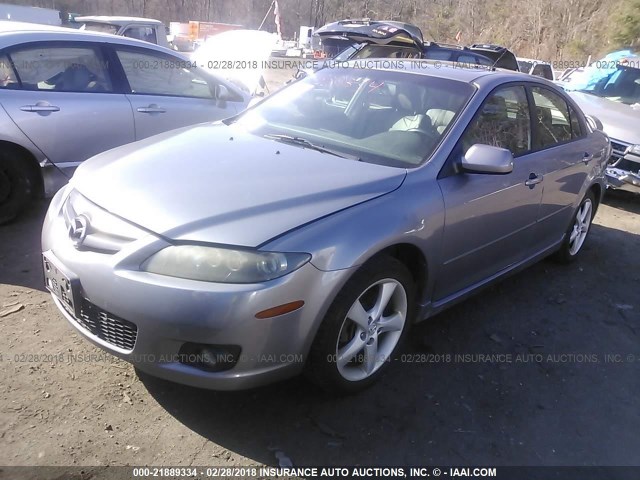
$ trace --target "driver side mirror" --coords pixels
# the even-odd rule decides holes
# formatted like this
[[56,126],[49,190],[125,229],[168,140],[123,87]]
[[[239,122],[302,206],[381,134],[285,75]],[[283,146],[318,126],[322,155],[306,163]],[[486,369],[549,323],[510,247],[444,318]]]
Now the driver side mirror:
[[513,171],[513,156],[510,150],[493,146],[482,144],[475,144],[470,147],[462,158],[461,166],[463,171],[471,173],[490,174],[507,174]]

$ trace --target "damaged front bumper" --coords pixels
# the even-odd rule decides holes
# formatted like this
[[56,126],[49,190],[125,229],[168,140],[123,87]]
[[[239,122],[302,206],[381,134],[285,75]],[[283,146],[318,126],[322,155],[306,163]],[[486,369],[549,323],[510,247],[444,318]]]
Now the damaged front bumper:
[[606,176],[609,188],[627,191],[635,193],[640,193],[640,175],[628,171],[613,167],[606,168]]
[[623,190],[635,193],[640,193],[640,157],[634,147],[628,145],[616,144],[614,146],[611,162],[606,169],[606,175],[608,187],[614,189]]

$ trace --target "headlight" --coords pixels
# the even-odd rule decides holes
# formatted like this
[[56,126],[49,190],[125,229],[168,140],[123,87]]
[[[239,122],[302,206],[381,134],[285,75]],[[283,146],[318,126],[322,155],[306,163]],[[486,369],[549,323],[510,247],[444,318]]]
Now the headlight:
[[629,147],[628,152],[634,155],[640,156],[640,145],[633,145]]
[[311,255],[304,253],[292,253],[264,252],[189,245],[167,247],[148,258],[141,266],[143,271],[169,276],[210,282],[227,283],[258,283],[274,279],[295,271],[311,259]]

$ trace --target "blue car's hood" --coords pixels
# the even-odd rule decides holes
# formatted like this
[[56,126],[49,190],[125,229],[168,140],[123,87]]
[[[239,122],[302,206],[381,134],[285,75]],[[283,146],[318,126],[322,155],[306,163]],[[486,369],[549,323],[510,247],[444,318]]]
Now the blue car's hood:
[[71,182],[84,196],[109,211],[168,238],[249,246],[257,246],[278,235],[304,224],[353,205],[387,193],[399,187],[406,175],[406,170],[360,162],[284,144],[245,133],[236,128],[217,123],[200,125],[166,133],[103,153],[83,163],[76,172]]

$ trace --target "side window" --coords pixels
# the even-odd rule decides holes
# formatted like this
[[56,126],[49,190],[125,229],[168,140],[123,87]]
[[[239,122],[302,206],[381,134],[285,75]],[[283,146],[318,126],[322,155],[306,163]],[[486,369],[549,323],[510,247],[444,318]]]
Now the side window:
[[437,60],[450,61],[452,56],[451,52],[446,50],[428,49],[425,53],[425,58],[430,59]]
[[97,51],[92,48],[80,47],[38,47],[19,50],[11,53],[11,59],[24,89],[39,90],[48,90],[68,92],[109,92],[113,91],[106,64]]
[[509,149],[514,156],[521,155],[531,149],[531,133],[529,109],[526,92],[523,86],[514,86],[499,88],[489,96],[470,124],[462,138],[463,150],[464,154],[473,144],[484,144]]
[[493,61],[492,61],[488,58],[482,56],[478,56],[477,58],[476,56],[476,63],[481,64],[479,65],[491,66],[493,65]]
[[157,39],[155,31],[152,27],[146,26],[133,26],[129,27],[124,31],[123,36],[140,40],[155,44],[157,44]]
[[0,55],[0,88],[16,88],[18,84],[14,71],[8,58],[6,55]]
[[168,57],[144,53],[137,51],[120,50],[116,53],[122,65],[133,94],[162,95],[211,99],[214,98],[209,85],[206,80],[191,69],[183,68],[183,63],[179,58],[174,60]]
[[456,62],[463,63],[472,65],[476,65],[478,63],[476,57],[469,55],[459,55]]
[[539,87],[532,87],[532,92],[534,104],[533,110],[538,136],[538,148],[545,148],[568,141],[572,138],[570,117],[567,103],[561,96],[554,92],[545,88]]
[[583,133],[581,125],[578,114],[570,105],[569,107],[569,111],[571,123],[572,138],[579,138],[583,137]]

